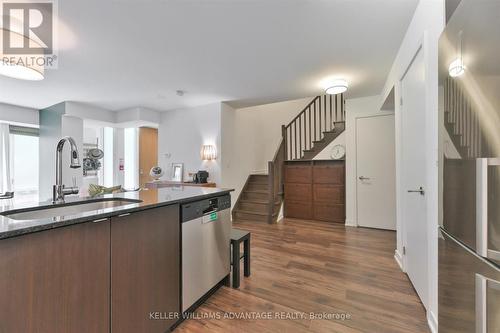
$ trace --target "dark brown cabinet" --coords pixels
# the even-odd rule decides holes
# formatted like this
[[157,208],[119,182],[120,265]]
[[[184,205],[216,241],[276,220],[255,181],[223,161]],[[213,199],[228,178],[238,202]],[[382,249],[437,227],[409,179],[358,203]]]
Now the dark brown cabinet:
[[169,206],[139,212],[124,216],[111,219],[111,305],[112,321],[111,325],[113,333],[135,333],[140,332],[157,333],[164,332],[173,325],[176,319],[168,316],[180,312],[180,287],[179,206]]
[[284,213],[285,217],[320,220],[324,221],[345,223],[345,161],[330,160],[326,161],[320,160],[314,160],[312,161],[290,161],[285,164],[285,190]]
[[5,333],[23,332],[52,333],[109,332],[110,322],[110,286],[109,282],[110,272],[110,250],[109,246],[110,224],[106,221],[96,223],[91,222],[0,240],[0,332]]
[[[180,234],[179,205],[150,209],[107,219],[73,225],[11,238],[0,240],[0,333],[109,333],[166,332],[176,321],[174,314],[180,312]],[[172,318],[165,318],[171,312]]]

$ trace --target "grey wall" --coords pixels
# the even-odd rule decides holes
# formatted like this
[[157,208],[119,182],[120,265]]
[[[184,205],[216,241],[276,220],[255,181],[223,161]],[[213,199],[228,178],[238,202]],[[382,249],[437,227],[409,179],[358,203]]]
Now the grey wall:
[[[79,118],[65,115],[64,104],[61,103],[39,112],[40,128],[39,153],[40,158],[39,183],[39,199],[42,201],[48,200],[52,198],[52,187],[55,183],[55,152],[58,141],[65,136],[70,136],[74,138],[77,144],[80,154],[80,162],[82,162],[83,144],[83,120]],[[82,185],[83,172],[81,168],[72,170],[69,166],[70,162],[70,155],[69,146],[67,143],[63,150],[63,184],[71,186],[73,177],[76,177],[77,187]]]

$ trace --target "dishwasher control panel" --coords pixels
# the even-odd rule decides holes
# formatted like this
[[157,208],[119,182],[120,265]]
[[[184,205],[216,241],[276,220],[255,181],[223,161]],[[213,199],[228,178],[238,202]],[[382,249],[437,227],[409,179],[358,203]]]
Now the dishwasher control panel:
[[211,213],[231,208],[231,198],[229,194],[221,196],[202,200],[201,200],[181,205],[181,221],[186,222],[194,219],[199,218]]

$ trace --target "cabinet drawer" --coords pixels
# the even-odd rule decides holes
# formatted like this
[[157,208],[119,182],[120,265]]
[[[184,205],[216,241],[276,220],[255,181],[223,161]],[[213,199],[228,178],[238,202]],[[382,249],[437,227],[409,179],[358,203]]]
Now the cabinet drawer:
[[345,181],[345,174],[344,163],[340,164],[316,165],[314,165],[313,170],[313,182],[317,184],[328,184],[343,185]]
[[285,165],[285,183],[303,183],[307,184],[312,182],[312,169],[310,165]]
[[312,208],[312,206],[310,202],[293,201],[287,201],[285,202],[284,213],[285,217],[289,218],[293,218],[312,219],[313,215]]
[[304,201],[311,202],[312,198],[312,185],[310,184],[291,184],[287,183],[286,185],[285,183],[285,198],[286,200],[295,201]]
[[329,204],[344,204],[344,186],[333,185],[325,184],[315,184],[313,187],[314,202],[321,202]]
[[344,223],[345,219],[345,205],[334,205],[314,204],[313,209],[314,219],[323,221],[336,222],[340,222]]

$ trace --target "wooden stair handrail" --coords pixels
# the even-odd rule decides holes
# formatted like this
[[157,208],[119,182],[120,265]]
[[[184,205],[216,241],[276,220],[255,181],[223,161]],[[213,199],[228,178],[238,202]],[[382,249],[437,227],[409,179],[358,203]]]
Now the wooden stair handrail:
[[343,93],[336,95],[318,95],[311,100],[298,115],[293,118],[287,125],[283,126],[282,133],[283,140],[285,143],[285,160],[295,160],[299,159],[303,156],[304,150],[310,150],[314,142],[320,140],[324,137],[324,132],[332,131],[336,123],[345,121],[345,101]]

